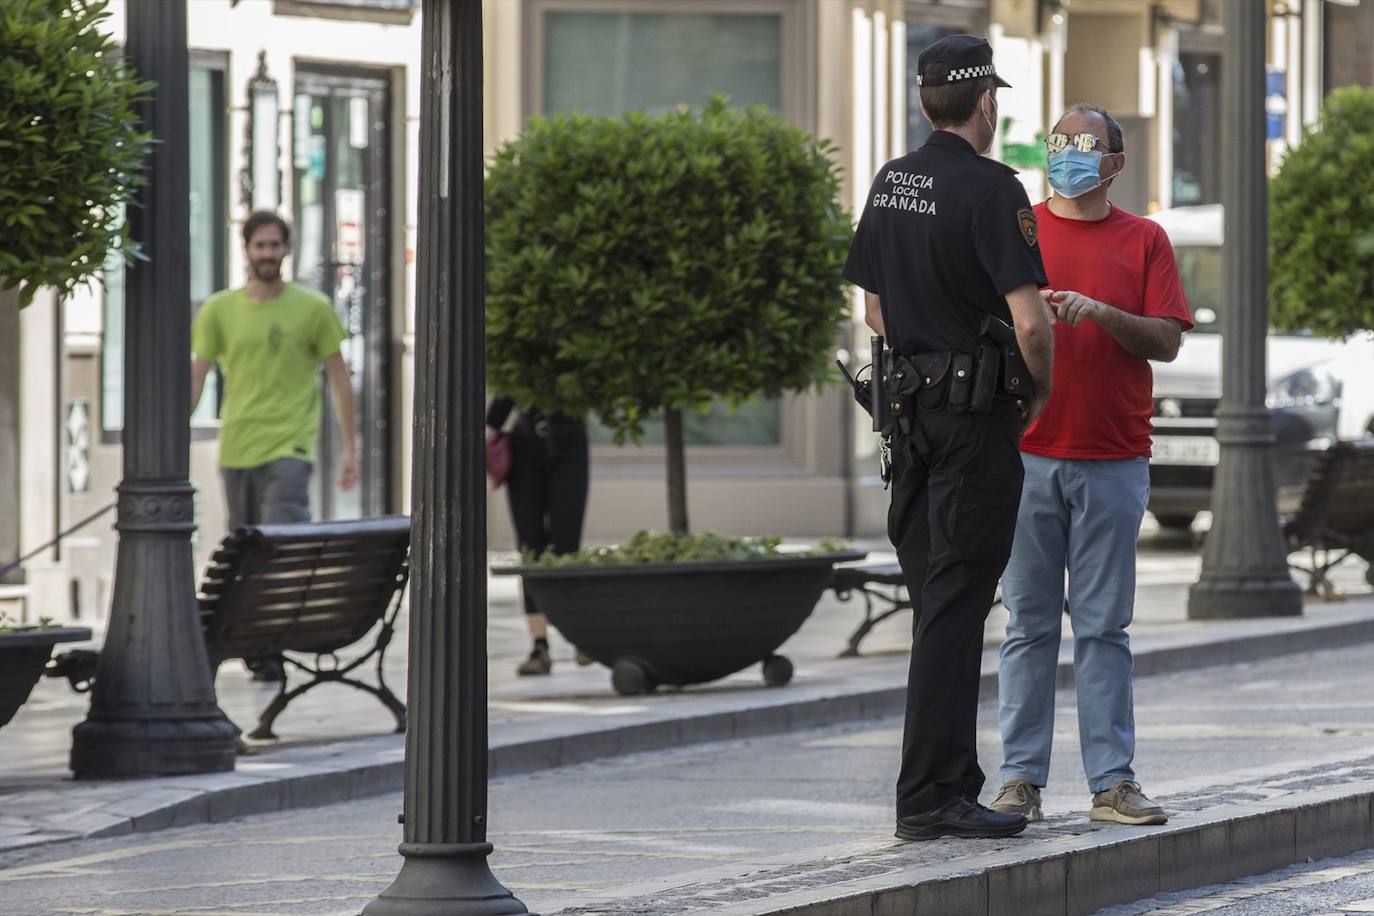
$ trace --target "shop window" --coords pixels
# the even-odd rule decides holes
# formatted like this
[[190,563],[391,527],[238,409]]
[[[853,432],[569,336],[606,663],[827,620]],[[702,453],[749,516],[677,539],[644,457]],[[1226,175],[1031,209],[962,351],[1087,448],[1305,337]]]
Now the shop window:
[[[761,5],[745,2],[709,11],[654,11],[654,4],[637,4],[623,11],[546,9],[543,18],[541,101],[544,112],[576,110],[594,114],[617,115],[634,109],[657,115],[683,104],[702,106],[713,95],[724,94],[737,106],[764,105],[777,112],[783,109],[783,12],[758,12]],[[756,399],[733,410],[719,401],[704,415],[689,412],[683,417],[686,444],[697,446],[776,446],[782,443],[782,405],[779,399]],[[664,440],[661,420],[654,418],[645,424],[645,444],[659,444]],[[588,428],[593,443],[611,443],[611,432],[593,421]]]
[[[227,285],[227,102],[225,92],[226,58],[222,55],[193,53],[188,78],[189,100],[189,148],[190,194],[189,247],[190,287],[192,315],[209,295]],[[103,280],[102,424],[107,433],[122,430],[124,415],[124,345],[125,267],[117,255],[107,262]],[[220,396],[220,380],[216,371],[207,380],[204,395],[192,419],[193,426],[212,431],[217,421]]]
[[1221,202],[1220,176],[1222,151],[1221,134],[1221,57],[1219,53],[1181,51],[1173,75],[1173,105],[1174,109],[1173,152],[1174,163],[1172,197],[1174,206],[1209,204]]

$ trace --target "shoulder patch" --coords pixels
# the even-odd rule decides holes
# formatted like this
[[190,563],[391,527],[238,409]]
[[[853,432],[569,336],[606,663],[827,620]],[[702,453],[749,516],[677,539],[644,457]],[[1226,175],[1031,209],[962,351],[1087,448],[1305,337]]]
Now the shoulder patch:
[[1029,247],[1035,247],[1038,239],[1038,225],[1036,216],[1030,208],[1022,208],[1017,211],[1017,217],[1022,235]]

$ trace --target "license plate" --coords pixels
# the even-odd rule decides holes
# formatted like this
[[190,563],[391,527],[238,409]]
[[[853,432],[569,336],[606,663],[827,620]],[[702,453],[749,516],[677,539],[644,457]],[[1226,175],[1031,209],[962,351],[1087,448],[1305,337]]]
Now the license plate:
[[1151,462],[1156,464],[1214,466],[1219,462],[1220,450],[1218,442],[1210,436],[1154,436]]

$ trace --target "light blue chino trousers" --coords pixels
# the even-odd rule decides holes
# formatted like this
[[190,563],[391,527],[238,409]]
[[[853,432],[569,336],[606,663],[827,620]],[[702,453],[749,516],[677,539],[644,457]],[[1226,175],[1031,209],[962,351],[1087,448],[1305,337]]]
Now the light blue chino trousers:
[[1065,599],[1065,573],[1072,631],[1081,754],[1090,792],[1104,791],[1121,779],[1134,779],[1133,661],[1126,629],[1133,616],[1137,540],[1149,493],[1148,459],[1098,460],[1055,459],[1022,453],[1025,477],[1011,557],[1002,579],[1003,595],[1010,617],[1000,659],[999,721],[1004,750],[1001,780],[1025,779],[1039,788],[1047,785],[1055,718],[1055,682]]

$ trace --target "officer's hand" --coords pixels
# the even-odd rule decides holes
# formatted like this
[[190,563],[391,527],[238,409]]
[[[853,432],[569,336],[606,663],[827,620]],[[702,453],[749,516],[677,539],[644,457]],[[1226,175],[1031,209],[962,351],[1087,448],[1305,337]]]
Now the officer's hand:
[[1104,303],[1074,291],[1059,291],[1053,293],[1050,300],[1055,310],[1056,318],[1061,322],[1074,326],[1086,319],[1095,319],[1107,307]]
[[1024,433],[1040,414],[1043,410],[1048,401],[1048,395],[1037,394],[1028,401],[1024,400],[1020,402],[1021,408],[1021,433]]

